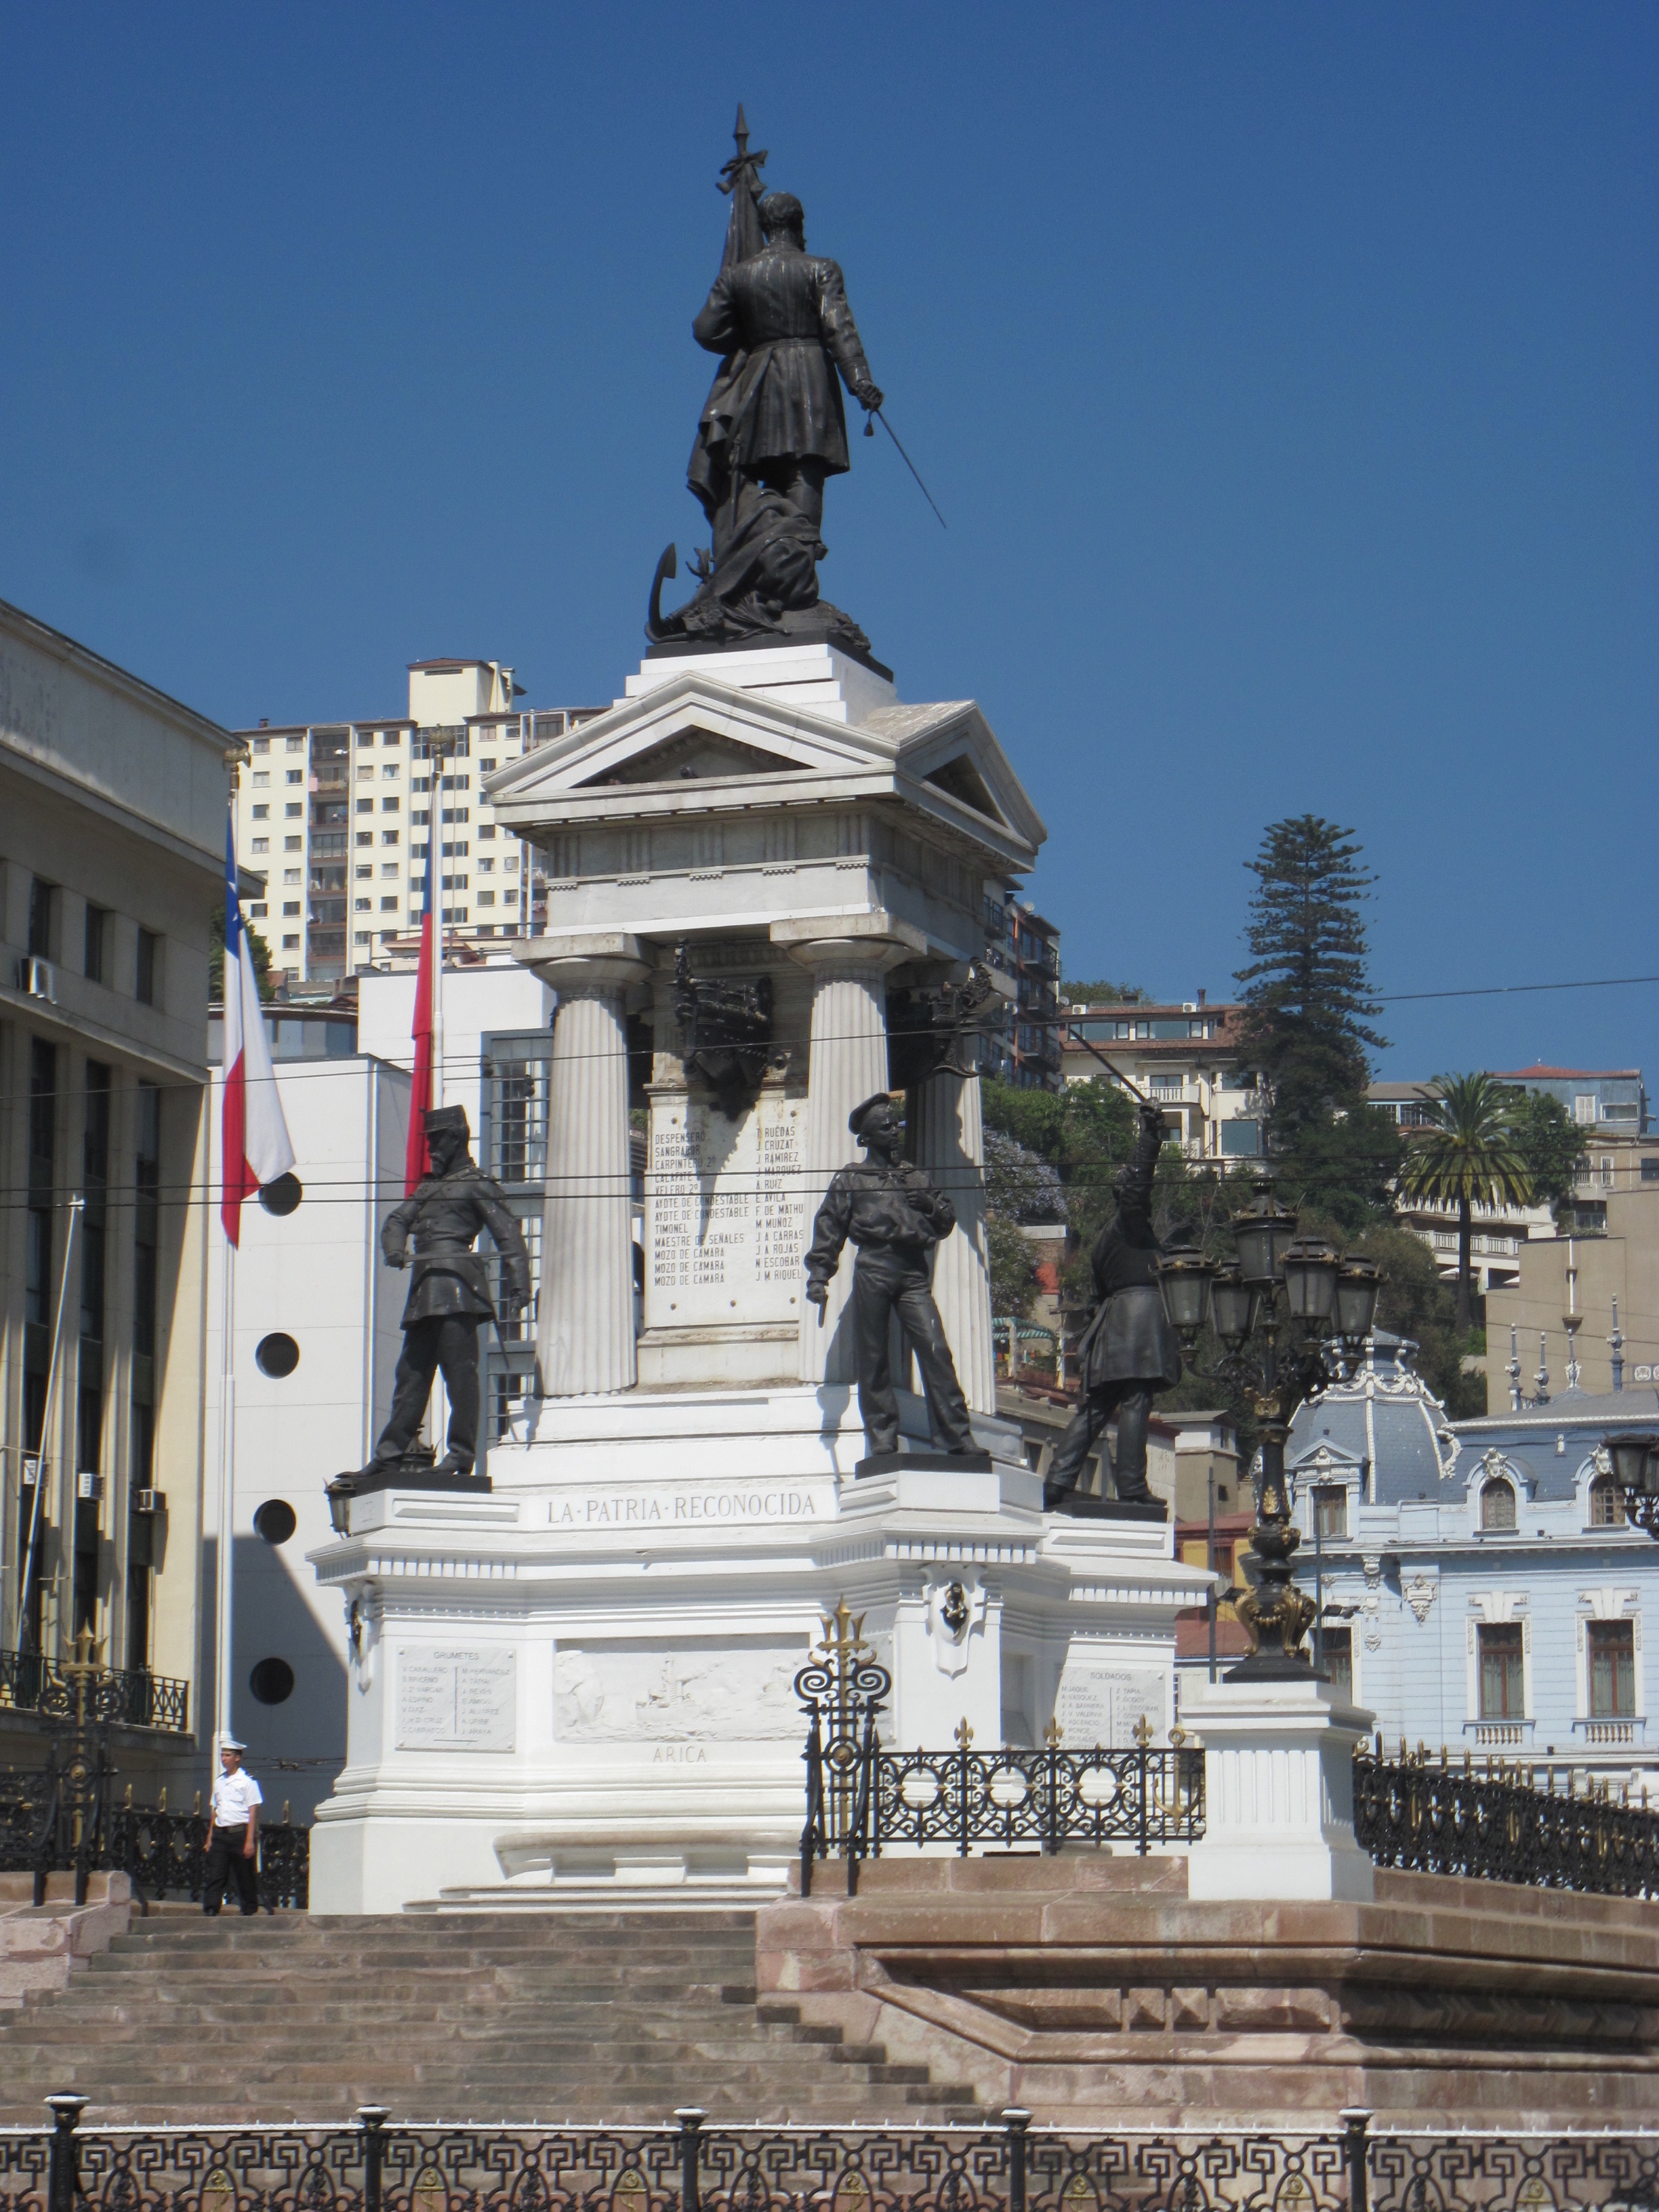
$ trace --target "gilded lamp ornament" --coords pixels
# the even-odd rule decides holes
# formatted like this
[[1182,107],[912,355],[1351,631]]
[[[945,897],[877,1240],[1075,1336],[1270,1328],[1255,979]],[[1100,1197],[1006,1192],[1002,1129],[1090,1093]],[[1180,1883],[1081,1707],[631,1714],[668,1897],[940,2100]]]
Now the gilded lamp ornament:
[[[1251,1639],[1250,1654],[1229,1673],[1229,1679],[1269,1679],[1305,1675],[1311,1665],[1303,1644],[1316,1618],[1316,1602],[1295,1584],[1293,1561],[1302,1538],[1291,1516],[1284,1453],[1291,1413],[1304,1397],[1339,1378],[1342,1361],[1355,1356],[1373,1328],[1380,1279],[1376,1265],[1358,1255],[1344,1255],[1323,1240],[1297,1236],[1296,1218],[1265,1185],[1232,1224],[1237,1263],[1218,1263],[1196,1249],[1173,1249],[1159,1262],[1159,1285],[1167,1315],[1193,1371],[1231,1383],[1246,1395],[1261,1425],[1260,1465],[1254,1477],[1257,1516],[1249,1542],[1260,1571],[1255,1584],[1235,1594],[1234,1606]],[[1198,1366],[1192,1355],[1207,1319],[1221,1346],[1221,1358],[1214,1367]]]

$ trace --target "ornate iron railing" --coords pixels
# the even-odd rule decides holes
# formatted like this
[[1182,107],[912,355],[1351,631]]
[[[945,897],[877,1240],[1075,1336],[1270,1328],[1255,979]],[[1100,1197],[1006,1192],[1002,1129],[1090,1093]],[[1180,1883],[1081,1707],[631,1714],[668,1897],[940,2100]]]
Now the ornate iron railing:
[[1006,1749],[976,1753],[964,1745],[948,1753],[875,1752],[870,1854],[878,1857],[885,1847],[951,1844],[963,1856],[977,1846],[1005,1850],[1033,1845],[1051,1855],[1069,1844],[1097,1848],[1128,1844],[1143,1856],[1155,1845],[1196,1841],[1203,1833],[1204,1759],[1197,1748]]
[[[173,1896],[201,1901],[204,1883],[209,1818],[199,1810],[177,1811],[132,1804],[130,1790],[118,1802],[108,1762],[97,1761],[85,1776],[60,1761],[36,1771],[0,1773],[0,1872],[26,1872],[33,1875],[37,1903],[43,1902],[49,1874],[74,1871],[82,1902],[89,1873],[113,1870],[126,1873],[143,1901]],[[261,1824],[258,1832],[258,1883],[261,1905],[268,1911],[307,1908],[310,1828],[289,1822],[286,1806],[283,1820]]]
[[860,1863],[892,1848],[949,1848],[965,1856],[976,1848],[1035,1847],[1050,1855],[1072,1844],[1097,1848],[1130,1844],[1144,1856],[1155,1845],[1195,1842],[1204,1832],[1204,1754],[1194,1747],[1152,1748],[1145,1723],[1134,1747],[1061,1751],[1057,1740],[1045,1748],[974,1753],[965,1721],[952,1752],[888,1752],[877,1741],[877,1721],[891,1688],[891,1674],[876,1662],[843,1600],[794,1686],[807,1712],[806,1816],[801,1840],[801,1890],[809,1895],[815,1862],[836,1854],[846,1862],[854,1889]]
[[[179,1734],[187,1733],[189,1684],[143,1672],[99,1669],[92,1671],[88,1686],[88,1718],[94,1722],[126,1727],[155,1729]],[[40,1656],[0,1650],[0,1709],[33,1713],[47,1721],[69,1722],[76,1717],[76,1670]]]
[[1081,2134],[1030,2128],[1029,2113],[1012,2109],[980,2127],[711,2127],[700,2110],[681,2109],[672,2125],[642,2128],[392,2126],[383,2107],[362,2107],[355,2126],[88,2130],[78,2125],[85,2100],[68,2094],[51,2099],[52,2124],[39,2130],[0,2130],[0,2204],[8,2212],[176,2212],[211,2204],[252,2206],[259,2212],[797,2212],[805,2205],[869,2212],[1521,2212],[1569,2204],[1577,2212],[1624,2212],[1659,2204],[1659,2136],[1629,2134],[1534,2136],[1372,2133],[1366,2112],[1343,2112],[1339,2125],[1288,2136],[1254,2130]]
[[1387,1761],[1379,1748],[1358,1752],[1354,1762],[1355,1838],[1380,1866],[1631,1897],[1659,1895],[1659,1813],[1612,1802],[1606,1794],[1577,1794],[1570,1774],[1567,1792],[1539,1789],[1522,1769],[1480,1774],[1470,1765],[1455,1766],[1443,1752],[1437,1765],[1429,1755]]

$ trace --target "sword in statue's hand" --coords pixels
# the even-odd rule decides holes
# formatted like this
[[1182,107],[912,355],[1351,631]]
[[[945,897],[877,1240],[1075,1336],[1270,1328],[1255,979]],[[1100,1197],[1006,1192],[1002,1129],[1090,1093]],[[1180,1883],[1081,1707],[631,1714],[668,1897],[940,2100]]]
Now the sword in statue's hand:
[[908,453],[884,416],[881,404],[867,406],[864,435],[872,439],[874,434],[874,423],[878,418],[941,525],[942,528],[946,527],[945,519]]

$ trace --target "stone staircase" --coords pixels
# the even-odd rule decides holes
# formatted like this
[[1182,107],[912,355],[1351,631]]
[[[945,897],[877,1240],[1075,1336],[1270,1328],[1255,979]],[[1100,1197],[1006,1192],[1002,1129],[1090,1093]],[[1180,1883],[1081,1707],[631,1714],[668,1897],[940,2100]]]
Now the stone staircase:
[[301,1915],[216,1920],[162,1911],[76,1968],[64,1992],[31,1995],[0,2024],[0,2124],[42,2125],[47,2094],[70,2089],[89,2098],[86,2124],[347,2118],[361,2103],[386,2105],[395,2120],[664,2122],[677,2106],[702,2106],[714,2118],[832,2121],[973,2119],[974,2091],[933,2081],[927,2064],[890,2064],[882,2045],[848,2042],[839,2027],[803,2024],[797,2005],[774,1998],[756,2003],[753,1912],[455,1914],[314,1919]]

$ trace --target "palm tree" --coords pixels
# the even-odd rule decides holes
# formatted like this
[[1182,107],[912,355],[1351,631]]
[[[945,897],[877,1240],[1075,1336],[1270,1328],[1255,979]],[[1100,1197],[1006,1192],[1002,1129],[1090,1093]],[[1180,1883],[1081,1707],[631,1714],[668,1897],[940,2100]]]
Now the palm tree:
[[1456,1328],[1467,1334],[1472,1321],[1471,1232],[1474,1205],[1527,1205],[1532,1198],[1532,1176],[1515,1142],[1510,1122],[1512,1096],[1509,1088],[1485,1073],[1436,1078],[1432,1122],[1409,1151],[1399,1182],[1403,1196],[1457,1206],[1459,1227]]

